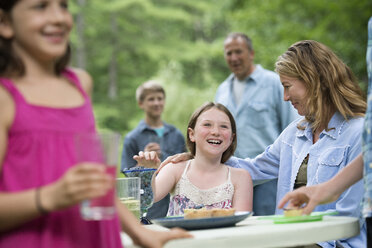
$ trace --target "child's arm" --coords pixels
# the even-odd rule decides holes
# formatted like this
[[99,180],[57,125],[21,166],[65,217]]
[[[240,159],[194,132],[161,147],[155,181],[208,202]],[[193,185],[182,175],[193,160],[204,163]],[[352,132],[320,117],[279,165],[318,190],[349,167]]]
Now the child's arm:
[[152,189],[154,198],[153,201],[156,202],[164,198],[174,187],[178,181],[183,171],[185,163],[175,164],[167,164],[169,165],[163,167],[161,171],[159,171],[159,170],[155,172],[152,178]]
[[0,172],[2,169],[2,165],[5,155],[6,149],[7,151],[8,136],[8,132],[12,122],[15,116],[15,105],[13,100],[9,93],[0,86],[0,111],[1,115],[0,120]]
[[[168,164],[167,166],[163,166],[160,171],[160,168],[155,172],[152,178],[152,184],[153,198],[154,196],[153,202],[156,202],[162,199],[169,193],[179,180],[181,174],[182,174],[185,162],[177,164]],[[147,152],[142,152],[142,151],[133,157],[138,163],[138,165],[143,166],[150,168],[156,168],[160,165],[160,161],[155,151]]]
[[[109,177],[105,172],[105,167],[85,163],[75,166],[70,169],[58,180],[48,185],[18,192],[4,193],[0,193],[0,232],[15,228],[47,212],[65,208],[80,203],[82,200],[89,199],[104,195],[113,185],[115,179]],[[15,115],[15,105],[12,97],[0,85],[0,111],[1,115],[0,122],[0,171],[1,173],[8,146],[8,133]],[[88,75],[86,74],[85,82],[87,87],[89,84]]]
[[117,208],[123,231],[127,233],[131,238],[135,244],[142,247],[153,248],[158,248],[162,247],[168,241],[173,239],[186,238],[190,238],[193,236],[185,231],[181,229],[177,228],[173,228],[169,231],[157,231],[149,229],[139,223],[138,219],[126,208],[124,204],[122,204],[117,200]]
[[243,169],[234,168],[230,167],[231,173],[231,179],[234,185],[235,190],[232,203],[233,207],[234,208],[238,211],[252,211],[253,191],[253,185],[251,177],[248,171],[247,171]]
[[[34,198],[35,190],[29,190],[18,193],[10,194],[4,193],[0,193],[0,232],[4,231],[17,226],[26,222],[40,215],[38,212],[34,203]],[[15,107],[14,102],[12,98],[7,91],[5,91],[0,85],[0,111],[1,115],[0,122],[0,171],[1,173],[5,155],[7,150],[8,138],[8,132],[15,115]]]
[[84,200],[91,199],[105,195],[114,185],[115,179],[110,176],[106,173],[105,166],[100,166],[90,163],[82,163],[72,167],[58,180],[50,184],[36,188],[15,193],[0,193],[0,232],[12,229],[44,214],[76,205],[80,203]]

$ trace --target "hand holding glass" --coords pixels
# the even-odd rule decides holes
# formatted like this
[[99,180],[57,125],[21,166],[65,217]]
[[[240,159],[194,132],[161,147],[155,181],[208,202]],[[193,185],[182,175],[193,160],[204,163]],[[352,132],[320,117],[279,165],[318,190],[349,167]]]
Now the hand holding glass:
[[[75,141],[77,158],[78,162],[92,162],[101,164],[106,167],[106,173],[110,175],[111,177],[116,178],[120,139],[120,135],[116,133],[85,133],[83,134],[77,134]],[[88,220],[93,220],[112,219],[115,214],[115,187],[113,187],[104,196],[88,200],[82,202],[80,210],[82,218]]]

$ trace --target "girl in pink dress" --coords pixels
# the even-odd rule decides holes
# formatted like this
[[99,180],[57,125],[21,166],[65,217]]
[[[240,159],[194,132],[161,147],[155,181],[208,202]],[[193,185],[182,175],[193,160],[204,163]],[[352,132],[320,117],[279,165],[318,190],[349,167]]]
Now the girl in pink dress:
[[[209,102],[197,109],[192,116],[188,124],[187,145],[194,159],[175,164],[167,165],[158,169],[157,174],[153,179],[152,185],[154,198],[154,202],[157,202],[170,192],[171,196],[168,213],[168,216],[182,215],[187,208],[197,208],[202,206],[208,209],[213,208],[234,208],[238,211],[252,211],[252,206],[253,186],[250,174],[245,170],[226,166],[224,163],[234,153],[236,146],[236,128],[234,119],[230,112],[221,104]],[[158,166],[160,162],[155,152],[140,152],[139,155],[134,157],[140,164],[149,167],[154,167]]]
[[24,247],[47,248],[122,247],[120,236],[121,229],[127,232],[137,244],[146,247],[159,247],[171,238],[190,237],[186,232],[179,230],[168,232],[154,232],[142,227],[137,219],[117,200],[117,214],[114,219],[102,221],[86,221],[81,218],[79,212],[79,203],[85,200],[101,196],[113,187],[115,179],[106,174],[104,167],[86,163],[76,164],[74,149],[74,135],[83,132],[95,132],[95,124],[89,95],[92,87],[92,80],[86,72],[78,69],[66,68],[69,56],[69,36],[73,23],[72,17],[68,10],[68,0],[8,0],[0,2],[0,183],[0,247],[5,248]]

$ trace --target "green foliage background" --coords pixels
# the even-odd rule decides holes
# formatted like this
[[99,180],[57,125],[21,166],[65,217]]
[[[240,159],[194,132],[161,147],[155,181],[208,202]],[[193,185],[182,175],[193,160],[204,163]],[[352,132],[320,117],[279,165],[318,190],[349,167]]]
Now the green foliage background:
[[[142,113],[135,102],[135,90],[138,85],[149,79],[157,79],[164,85],[167,95],[166,109],[164,115],[164,120],[175,125],[185,133],[188,118],[195,109],[204,102],[213,100],[216,88],[230,74],[223,57],[223,39],[231,31],[242,31],[252,38],[255,51],[255,62],[273,71],[276,58],[285,51],[290,45],[299,40],[312,39],[320,41],[333,49],[352,69],[360,81],[365,90],[367,78],[365,59],[367,35],[367,22],[372,13],[372,1],[367,0],[201,0],[79,0],[71,3],[71,9],[75,17],[85,19],[83,32],[73,31],[72,44],[74,51],[73,65],[79,66],[77,49],[82,47],[85,52],[85,69],[93,76],[95,83],[93,99],[98,128],[118,131],[124,135],[137,125],[138,121],[142,118]],[[116,64],[115,80],[109,79],[113,60]],[[109,81],[115,85],[116,96],[109,96]],[[83,43],[78,37],[84,37]]]

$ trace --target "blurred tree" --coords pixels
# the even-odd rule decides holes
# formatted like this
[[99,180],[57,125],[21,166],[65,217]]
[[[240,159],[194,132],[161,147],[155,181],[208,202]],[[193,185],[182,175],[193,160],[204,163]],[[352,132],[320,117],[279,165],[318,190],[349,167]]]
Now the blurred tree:
[[273,69],[276,58],[287,49],[290,45],[299,40],[310,39],[319,41],[325,44],[335,51],[352,69],[361,81],[364,89],[367,79],[365,59],[367,30],[366,26],[369,18],[372,14],[372,1],[368,0],[306,0],[294,1],[278,0],[274,1],[266,0],[248,0],[244,1],[234,1],[230,9],[232,24],[232,29],[240,30],[247,33],[253,39],[256,51],[256,59],[267,67]]
[[367,28],[367,19],[371,16],[372,4],[371,0],[301,0],[297,1],[275,0],[200,0],[196,1],[178,0],[80,0],[71,2],[71,10],[74,14],[76,27],[71,39],[74,51],[73,64],[84,67],[93,75],[95,86],[93,98],[98,127],[116,130],[125,134],[134,127],[142,116],[135,100],[135,88],[144,81],[155,78],[162,82],[167,92],[167,103],[164,115],[166,121],[176,125],[184,132],[189,116],[199,105],[208,100],[213,100],[216,88],[230,74],[223,57],[223,40],[230,31],[243,31],[252,38],[256,52],[256,62],[269,69],[274,69],[275,59],[294,42],[304,39],[315,39],[329,46],[351,67],[362,83],[366,82],[365,56]]

